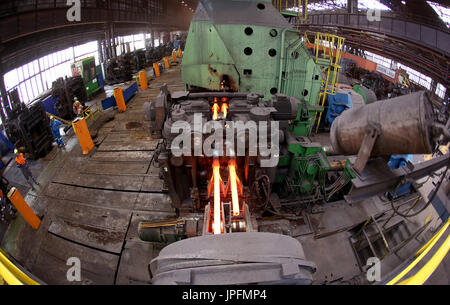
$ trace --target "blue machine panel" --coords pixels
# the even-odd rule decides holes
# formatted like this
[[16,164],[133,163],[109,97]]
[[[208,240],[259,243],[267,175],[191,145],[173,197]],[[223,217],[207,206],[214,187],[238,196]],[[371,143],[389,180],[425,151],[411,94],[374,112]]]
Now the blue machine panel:
[[[391,169],[396,169],[401,168],[407,165],[408,161],[413,161],[411,153],[406,155],[392,155],[388,164]],[[404,195],[410,194],[412,186],[411,183],[409,183],[399,187],[394,194],[391,193],[392,197],[395,198]]]
[[[138,87],[137,82],[133,82],[127,89],[123,90],[123,94],[126,105],[127,104],[135,94],[138,90]],[[109,109],[109,108],[118,106],[117,105],[117,104],[114,96],[110,96],[102,101],[102,106],[103,110]]]
[[351,96],[351,92],[345,93],[339,93],[339,92],[335,94],[337,95],[329,95],[328,98],[328,110],[325,119],[325,124],[330,128],[333,122],[340,114],[346,110],[350,109],[353,105],[352,106]]
[[51,95],[46,98],[42,100],[42,103],[45,109],[45,111],[49,113],[54,115],[58,115],[56,110],[55,109],[55,104],[59,99],[60,98],[53,99]]

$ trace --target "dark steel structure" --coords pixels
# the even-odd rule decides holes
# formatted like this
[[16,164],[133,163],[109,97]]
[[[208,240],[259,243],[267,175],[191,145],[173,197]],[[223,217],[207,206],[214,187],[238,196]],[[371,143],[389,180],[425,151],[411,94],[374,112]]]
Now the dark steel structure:
[[444,84],[448,83],[448,73],[449,67],[448,63],[450,55],[450,31],[446,28],[442,28],[418,23],[416,20],[389,14],[382,14],[380,21],[368,21],[367,14],[357,13],[353,14],[334,12],[311,13],[306,21],[297,21],[296,25],[299,29],[308,30],[315,29],[319,31],[331,32],[346,38],[346,45],[353,47],[370,51],[391,58],[423,73]]
[[[24,1],[12,0],[0,1],[0,26],[2,30],[0,34],[0,87],[1,99],[5,109],[8,105],[7,95],[3,81],[3,75],[9,71],[48,54],[79,44],[95,40],[99,42],[100,60],[103,61],[116,56],[117,37],[139,33],[151,33],[158,38],[161,32],[168,32],[176,30],[187,30],[192,14],[187,0],[185,5],[175,0],[80,0],[80,21],[71,21],[67,18],[69,11],[73,5],[67,5],[67,0],[28,0]],[[4,122],[4,115],[1,111],[0,115]]]

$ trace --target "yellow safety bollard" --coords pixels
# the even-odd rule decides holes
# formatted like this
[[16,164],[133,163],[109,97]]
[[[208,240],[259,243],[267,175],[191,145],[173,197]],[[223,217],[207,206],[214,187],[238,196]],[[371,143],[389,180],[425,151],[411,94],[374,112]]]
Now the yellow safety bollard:
[[114,89],[114,95],[118,109],[119,112],[125,112],[126,110],[126,105],[124,100],[122,88],[118,88]]
[[154,63],[153,65],[155,73],[156,78],[157,77],[160,77],[160,72],[159,65],[158,63]]
[[141,90],[147,90],[148,86],[147,82],[146,71],[140,71],[139,74],[140,86],[141,84]]
[[178,62],[177,57],[177,56],[176,52],[172,52],[172,58],[173,62]]
[[165,59],[164,60],[166,69],[169,69],[170,67],[169,60],[167,56],[163,58]]
[[77,136],[78,139],[84,155],[89,154],[90,151],[94,148],[94,144],[88,129],[86,122],[84,118],[79,118],[72,122],[74,132]]
[[181,58],[179,59],[183,58],[182,52],[181,49],[178,49],[178,58]]
[[13,204],[17,210],[31,227],[36,230],[39,228],[41,221],[35,214],[33,211],[26,202],[18,190],[14,187],[12,187],[7,196]]

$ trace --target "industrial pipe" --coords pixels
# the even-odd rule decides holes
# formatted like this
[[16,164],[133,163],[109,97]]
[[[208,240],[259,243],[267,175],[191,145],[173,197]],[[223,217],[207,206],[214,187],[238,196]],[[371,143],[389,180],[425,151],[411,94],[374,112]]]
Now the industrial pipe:
[[343,114],[336,118],[332,125],[330,136],[332,145],[335,152],[344,155],[356,155],[361,147],[368,126],[374,124],[380,126],[380,133],[371,152],[371,156],[377,156],[397,154],[430,154],[433,148],[432,141],[433,136],[432,132],[435,121],[433,107],[429,98],[425,91],[422,91],[411,94],[377,102],[357,108],[353,108],[344,112]]

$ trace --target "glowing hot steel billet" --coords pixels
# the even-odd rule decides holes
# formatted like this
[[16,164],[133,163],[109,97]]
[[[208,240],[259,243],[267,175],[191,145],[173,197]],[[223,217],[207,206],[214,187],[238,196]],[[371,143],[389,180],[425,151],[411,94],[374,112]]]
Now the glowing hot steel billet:
[[231,188],[232,200],[233,215],[235,216],[239,216],[240,214],[239,199],[238,195],[237,182],[236,165],[234,161],[233,161],[229,163],[229,171]]
[[223,105],[222,103],[221,112],[223,113],[223,117],[226,118],[227,116],[228,104],[224,103]]
[[213,120],[217,120],[218,118],[218,113],[220,108],[218,104],[216,103],[215,102],[212,108],[213,114]]
[[219,162],[216,158],[213,162],[213,170],[214,192],[214,212],[213,217],[214,221],[213,228],[213,233],[216,234],[221,234],[221,208],[220,187],[220,164]]

